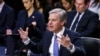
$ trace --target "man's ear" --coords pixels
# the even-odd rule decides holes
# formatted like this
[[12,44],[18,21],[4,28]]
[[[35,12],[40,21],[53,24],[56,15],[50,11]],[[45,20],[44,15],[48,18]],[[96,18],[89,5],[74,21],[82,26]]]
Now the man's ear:
[[87,8],[90,6],[90,2],[89,1],[86,5],[86,9]]
[[65,25],[66,24],[66,20],[63,20],[61,24],[61,25]]

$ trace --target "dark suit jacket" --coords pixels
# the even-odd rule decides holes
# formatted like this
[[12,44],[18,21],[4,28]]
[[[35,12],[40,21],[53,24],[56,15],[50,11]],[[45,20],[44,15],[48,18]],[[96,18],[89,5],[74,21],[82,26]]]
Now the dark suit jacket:
[[[71,41],[75,46],[75,51],[72,55],[69,51],[69,49],[68,51],[65,47],[64,48],[61,44],[59,54],[61,56],[71,56],[69,55],[76,56],[84,56],[85,54],[85,52],[80,39],[78,37],[80,36],[78,34],[71,31],[67,29],[66,29],[63,34],[64,34],[64,37],[67,33],[68,34],[71,40]],[[37,44],[32,41],[28,44],[28,48],[30,48],[30,50],[37,53],[42,52],[43,54],[43,56],[50,56],[49,51],[48,53],[49,49],[50,46],[51,42],[51,41],[53,34],[53,32],[51,32],[47,31],[44,36],[43,40],[41,42]]]
[[[97,14],[94,13],[88,10],[87,9],[79,22],[77,27],[76,32],[78,32],[83,36],[91,37],[95,37],[94,33],[95,34],[96,34],[95,31],[99,20],[97,19],[99,19]],[[75,11],[68,12],[67,17],[67,22],[66,27],[70,28],[72,22],[77,12],[74,10]]]
[[3,8],[0,14],[0,32],[1,36],[3,34],[5,34],[7,28],[13,29],[11,28],[13,28],[14,18],[15,20],[14,15],[14,11],[11,7],[6,4],[4,4]]

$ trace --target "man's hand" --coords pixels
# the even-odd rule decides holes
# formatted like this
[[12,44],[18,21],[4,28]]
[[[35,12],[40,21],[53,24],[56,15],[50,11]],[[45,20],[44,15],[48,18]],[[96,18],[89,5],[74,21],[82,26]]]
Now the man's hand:
[[28,40],[28,28],[29,30],[28,26],[25,31],[21,28],[18,29],[19,35],[20,33],[20,38],[24,41]]
[[65,35],[60,35],[62,36],[57,38],[58,42],[58,43],[67,48],[71,48],[70,47],[72,44],[68,35],[64,36]]
[[35,21],[33,22],[32,23],[33,27],[36,27],[37,23]]

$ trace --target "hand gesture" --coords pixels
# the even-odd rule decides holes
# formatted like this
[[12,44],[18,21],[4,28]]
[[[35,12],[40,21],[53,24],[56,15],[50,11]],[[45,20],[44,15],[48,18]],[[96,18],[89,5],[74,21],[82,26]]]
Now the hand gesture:
[[36,27],[37,24],[34,20],[32,23],[33,27]]
[[58,43],[67,48],[69,48],[72,44],[68,35],[64,36],[65,35],[60,35],[62,36],[57,38],[58,42]]

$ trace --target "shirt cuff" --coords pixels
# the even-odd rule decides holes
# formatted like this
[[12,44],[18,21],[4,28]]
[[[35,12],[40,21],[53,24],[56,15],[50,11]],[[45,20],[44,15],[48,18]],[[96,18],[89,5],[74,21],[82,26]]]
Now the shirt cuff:
[[30,42],[30,38],[27,39],[29,40],[23,41],[22,39],[22,42],[26,45],[28,45]]
[[75,51],[75,46],[73,44],[71,47],[67,47],[67,49],[71,52],[69,53],[74,53]]

